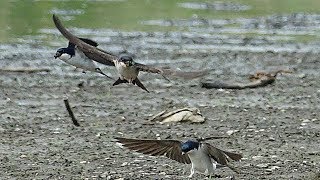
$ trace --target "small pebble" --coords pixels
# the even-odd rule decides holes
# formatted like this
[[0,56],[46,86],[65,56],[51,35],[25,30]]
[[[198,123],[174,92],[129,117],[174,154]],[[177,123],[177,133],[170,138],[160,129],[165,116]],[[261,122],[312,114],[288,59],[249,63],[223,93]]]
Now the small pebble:
[[307,123],[311,121],[309,119],[305,119],[301,122],[303,123]]
[[273,137],[269,137],[268,141],[274,141],[277,140]]
[[265,163],[260,164],[256,165],[257,167],[262,168],[267,168],[269,165]]
[[128,162],[125,162],[121,164],[121,166],[125,166],[128,165]]
[[234,133],[240,131],[238,130],[229,130],[225,133],[230,136],[231,135]]
[[257,156],[252,156],[253,161],[254,160],[258,160],[263,158],[263,157],[259,155]]
[[275,170],[281,168],[278,166],[271,166],[270,168],[266,169],[266,171],[271,172]]

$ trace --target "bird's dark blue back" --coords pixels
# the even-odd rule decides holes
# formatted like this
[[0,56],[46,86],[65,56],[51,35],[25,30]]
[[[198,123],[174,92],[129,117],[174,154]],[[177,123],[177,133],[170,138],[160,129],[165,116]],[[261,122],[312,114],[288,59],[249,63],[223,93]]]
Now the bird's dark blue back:
[[186,153],[187,152],[191,151],[189,150],[198,149],[200,145],[200,143],[198,142],[189,140],[181,144],[181,148],[182,152]]
[[61,48],[56,51],[62,54],[66,53],[72,56],[76,55],[75,54],[75,49],[73,45],[73,47],[71,46],[72,47],[68,46],[67,48]]

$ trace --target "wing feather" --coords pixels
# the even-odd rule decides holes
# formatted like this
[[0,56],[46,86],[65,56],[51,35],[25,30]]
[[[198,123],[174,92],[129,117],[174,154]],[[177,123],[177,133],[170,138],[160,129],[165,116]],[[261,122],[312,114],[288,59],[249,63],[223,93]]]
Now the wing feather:
[[139,71],[149,72],[147,73],[152,73],[161,74],[163,78],[170,82],[170,81],[164,74],[163,70],[160,68],[153,67],[149,65],[145,65],[140,63],[136,63],[136,61],[134,65]]
[[231,158],[232,161],[233,160],[237,161],[241,159],[242,157],[242,155],[240,154],[224,151],[217,148],[207,143],[204,143],[204,147],[205,146],[207,151],[211,158],[215,160],[218,163],[222,165],[227,165]]
[[183,156],[180,146],[181,146],[181,142],[176,140],[151,140],[145,139],[147,140],[133,139],[121,138],[117,137],[116,140],[124,146],[131,150],[145,154],[155,156],[163,156],[163,155],[173,160],[177,161],[181,163],[190,164],[191,162],[189,158],[185,153]]
[[152,73],[163,74],[163,71],[159,68],[154,67],[147,65],[146,65],[139,63],[135,63],[134,66],[138,68],[139,71],[142,71]]

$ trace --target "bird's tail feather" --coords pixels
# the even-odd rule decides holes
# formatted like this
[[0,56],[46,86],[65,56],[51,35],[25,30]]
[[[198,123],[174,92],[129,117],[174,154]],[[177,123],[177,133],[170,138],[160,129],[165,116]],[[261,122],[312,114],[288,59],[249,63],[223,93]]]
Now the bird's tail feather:
[[123,83],[128,83],[128,81],[127,80],[118,78],[113,84],[113,86]]
[[229,152],[227,151],[223,151],[224,155],[225,154],[230,158],[235,161],[239,161],[243,156],[241,154]]
[[137,77],[136,79],[131,82],[134,84],[135,84],[144,90],[148,92],[149,92],[145,87],[140,81]]

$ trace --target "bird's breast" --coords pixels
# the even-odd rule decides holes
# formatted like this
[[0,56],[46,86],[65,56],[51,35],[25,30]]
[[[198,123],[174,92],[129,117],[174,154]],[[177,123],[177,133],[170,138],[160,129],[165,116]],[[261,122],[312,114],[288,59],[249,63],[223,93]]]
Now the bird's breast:
[[70,56],[70,57],[68,60],[67,58],[64,60],[63,61],[78,68],[80,68],[86,71],[90,71],[95,72],[95,71],[97,67],[94,62],[90,59],[86,57],[82,57],[78,54],[75,54],[75,56]]
[[205,172],[209,173],[213,173],[214,169],[214,166],[211,160],[211,159],[206,152],[205,152],[200,146],[198,150],[194,150],[188,153],[190,159],[192,164],[193,164],[194,169],[202,173],[206,173]]
[[122,62],[116,62],[115,65],[117,70],[119,74],[121,79],[125,79],[129,81],[130,82],[131,82],[137,78],[139,71],[135,68],[137,67],[132,66],[128,66]]
[[64,54],[60,54],[62,55],[58,57],[60,60],[67,61],[72,58],[72,56],[66,53],[62,53]]

